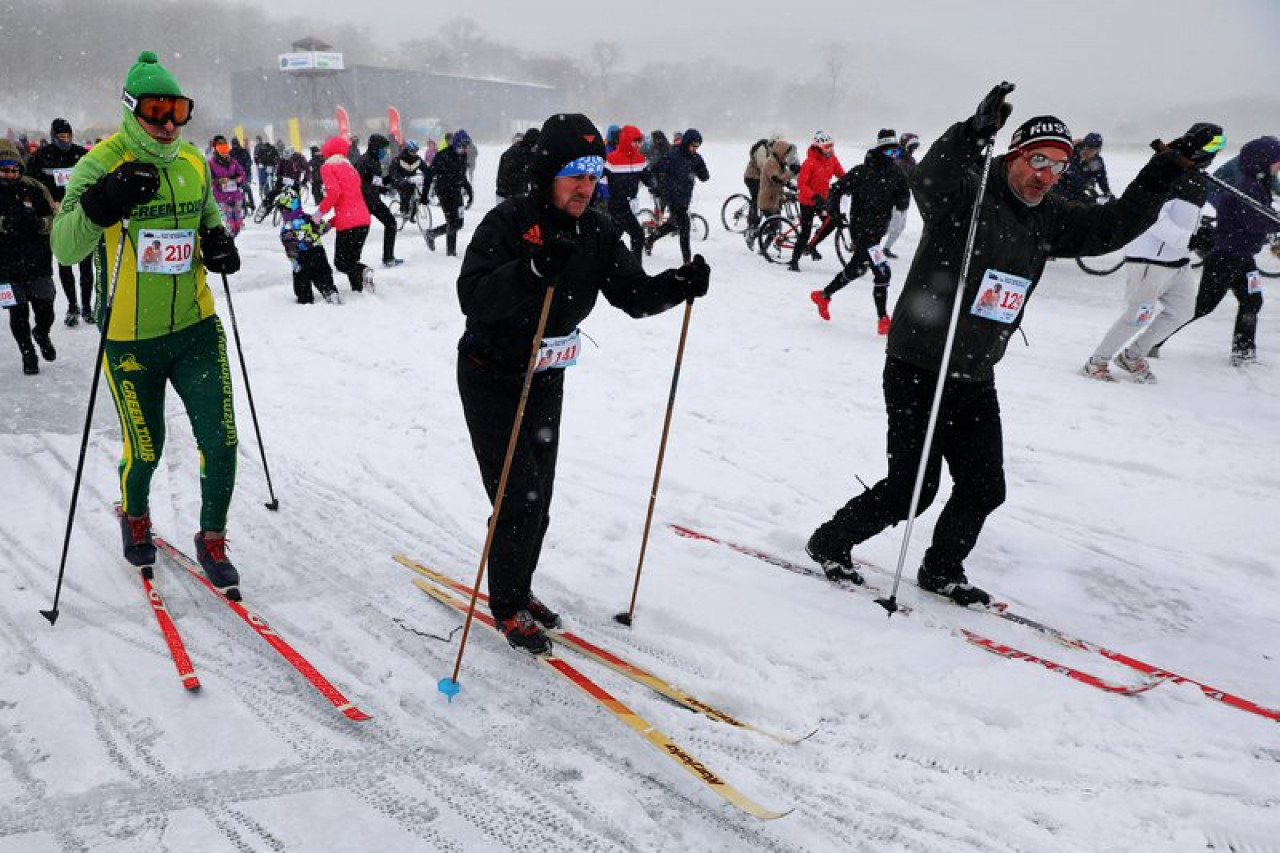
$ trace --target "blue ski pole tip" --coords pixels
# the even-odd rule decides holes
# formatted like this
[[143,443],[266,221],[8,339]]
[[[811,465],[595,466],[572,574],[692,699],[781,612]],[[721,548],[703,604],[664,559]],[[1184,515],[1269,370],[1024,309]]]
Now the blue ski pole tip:
[[461,688],[459,683],[451,678],[447,677],[441,679],[438,683],[438,690],[447,696],[450,702],[459,693]]

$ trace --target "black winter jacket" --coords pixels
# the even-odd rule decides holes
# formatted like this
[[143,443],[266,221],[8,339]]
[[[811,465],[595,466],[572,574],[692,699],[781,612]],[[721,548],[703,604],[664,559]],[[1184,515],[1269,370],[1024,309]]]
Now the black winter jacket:
[[[71,169],[87,152],[85,148],[72,143],[65,152],[51,142],[38,149],[28,162],[25,168],[26,174],[40,181],[49,191],[54,201],[61,202],[64,196]],[[63,178],[62,183],[57,182],[59,177]]]
[[530,184],[528,169],[532,159],[532,148],[521,139],[510,146],[500,157],[496,181],[496,193],[504,199],[525,194],[530,191]]
[[[972,261],[962,295],[958,327],[948,377],[963,381],[992,382],[994,365],[1003,357],[1009,339],[1021,323],[1025,301],[1012,322],[1006,324],[970,313],[987,269],[1028,279],[1027,299],[1034,290],[1050,257],[1066,258],[1104,254],[1124,246],[1154,222],[1172,183],[1182,174],[1178,168],[1154,157],[1132,182],[1122,196],[1104,205],[1070,202],[1050,194],[1034,207],[1025,204],[1009,189],[1007,168],[1003,160],[993,161],[978,223]],[[982,169],[981,147],[964,123],[955,124],[933,144],[912,175],[911,188],[924,221],[924,231],[895,311],[887,346],[887,355],[932,372],[939,371],[953,299],[962,265],[968,229]]]
[[828,204],[833,205],[846,194],[852,198],[848,228],[855,247],[868,247],[879,243],[887,230],[894,208],[905,209],[911,193],[906,178],[893,160],[878,149],[867,151],[863,164],[853,168],[833,184]]
[[467,165],[465,155],[454,146],[450,145],[445,147],[438,152],[427,169],[423,193],[425,197],[430,187],[434,184],[437,195],[442,202],[455,205],[461,202],[463,192],[470,199],[473,195],[472,187],[467,177]]
[[686,207],[690,205],[696,180],[705,181],[709,180],[709,173],[704,161],[699,153],[690,151],[685,144],[673,147],[653,169],[653,174],[657,181],[660,197],[669,205]]
[[52,255],[50,247],[50,234],[53,217],[53,200],[49,192],[41,182],[31,177],[24,176],[14,180],[0,180],[0,282],[27,282],[51,277],[52,270]]
[[457,283],[460,306],[466,318],[466,331],[459,343],[459,351],[498,373],[521,373],[527,365],[547,283],[532,272],[528,256],[555,231],[571,236],[579,248],[559,277],[544,336],[553,337],[571,334],[593,309],[599,295],[634,318],[660,313],[683,301],[683,290],[672,269],[653,276],[647,275],[631,251],[623,246],[618,230],[609,217],[589,208],[576,222],[547,207],[539,200],[527,196],[506,200],[487,213],[469,243]]

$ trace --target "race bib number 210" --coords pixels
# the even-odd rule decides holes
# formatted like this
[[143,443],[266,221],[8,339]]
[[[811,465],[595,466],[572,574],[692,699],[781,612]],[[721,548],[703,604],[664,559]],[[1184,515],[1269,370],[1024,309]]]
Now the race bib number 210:
[[188,272],[191,268],[194,254],[195,234],[194,229],[142,229],[138,235],[138,268],[141,273],[180,274]]

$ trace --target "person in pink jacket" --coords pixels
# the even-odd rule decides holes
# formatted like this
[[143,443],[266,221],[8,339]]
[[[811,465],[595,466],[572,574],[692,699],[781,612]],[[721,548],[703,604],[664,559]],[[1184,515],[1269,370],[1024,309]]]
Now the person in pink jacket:
[[360,292],[367,286],[370,291],[374,289],[373,270],[360,262],[361,254],[368,235],[371,217],[362,193],[359,175],[348,158],[349,141],[340,136],[333,136],[322,146],[322,154],[325,159],[321,171],[325,195],[318,209],[318,216],[327,217],[332,213],[331,224],[337,233],[334,254],[334,265],[337,270],[346,274],[353,291]]
[[230,156],[230,147],[224,135],[216,135],[212,141],[212,155],[208,161],[213,194],[225,222],[233,238],[238,235],[244,224],[244,199],[242,186],[247,183],[248,178],[241,164]]

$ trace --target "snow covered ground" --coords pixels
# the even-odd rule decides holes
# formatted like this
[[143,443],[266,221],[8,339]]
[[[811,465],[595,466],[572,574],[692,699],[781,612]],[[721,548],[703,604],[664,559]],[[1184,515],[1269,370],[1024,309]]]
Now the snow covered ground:
[[[707,144],[713,178],[694,206],[711,221],[712,294],[696,305],[634,628],[609,619],[628,604],[681,313],[635,322],[602,303],[583,330],[595,341],[569,379],[554,517],[535,588],[578,629],[746,720],[815,737],[790,747],[695,716],[588,662],[581,668],[720,774],[787,818],[763,824],[725,804],[597,706],[485,632],[473,634],[452,705],[435,688],[452,666],[457,647],[406,630],[446,635],[461,620],[419,592],[390,554],[403,551],[466,579],[473,575],[488,513],[454,387],[454,347],[462,326],[453,287],[459,261],[427,252],[416,232],[403,231],[397,252],[408,262],[341,307],[295,305],[275,229],[250,225],[233,294],[280,511],[271,514],[247,405],[239,405],[243,453],[230,537],[249,603],[374,719],[349,723],[194,579],[162,560],[156,575],[205,687],[184,693],[137,581],[121,560],[113,515],[118,429],[105,388],[100,392],[58,626],[38,615],[51,598],[96,339],[89,330],[56,328],[59,360],[24,378],[11,344],[0,345],[0,476],[7,502],[0,533],[0,850],[853,850],[1280,850],[1280,732],[1275,723],[1204,698],[1195,687],[1166,685],[1137,697],[1112,696],[1032,664],[1002,659],[968,645],[950,629],[963,627],[1119,682],[1137,682],[1137,673],[1016,626],[901,591],[915,613],[890,620],[868,599],[669,532],[667,523],[686,523],[802,561],[804,539],[836,506],[884,473],[883,339],[876,336],[868,280],[847,287],[823,324],[807,296],[837,271],[833,252],[798,276],[754,257],[718,224],[720,201],[739,189],[744,146]],[[969,560],[970,575],[1028,616],[1271,706],[1280,706],[1280,528],[1275,519],[1280,468],[1271,440],[1280,417],[1280,338],[1271,307],[1262,314],[1258,366],[1240,371],[1226,365],[1234,301],[1184,332],[1155,365],[1159,385],[1095,384],[1076,372],[1121,307],[1123,277],[1088,278],[1071,262],[1053,262],[1029,308],[1025,331],[999,369],[1010,493]],[[152,497],[156,528],[185,549],[198,521],[197,453],[178,403]],[[490,203],[497,149],[483,150],[468,234]],[[867,560],[895,565],[901,526],[860,546]],[[910,578],[931,532],[936,507],[917,523],[907,566]],[[1117,184],[1128,182],[1142,157],[1109,153]],[[900,282],[921,227],[913,214],[894,273]],[[658,244],[649,266],[676,264],[679,250],[671,238]],[[378,258],[377,226],[364,258]]]

